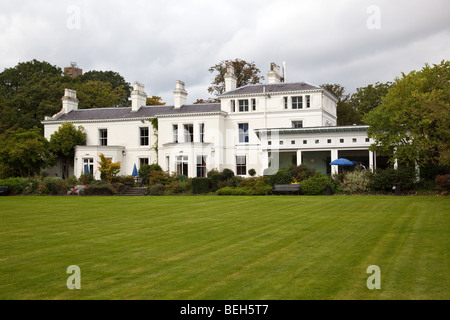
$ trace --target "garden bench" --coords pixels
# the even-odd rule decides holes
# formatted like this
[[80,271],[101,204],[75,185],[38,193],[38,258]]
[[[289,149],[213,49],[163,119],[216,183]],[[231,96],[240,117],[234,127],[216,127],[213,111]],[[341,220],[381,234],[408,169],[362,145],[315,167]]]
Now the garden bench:
[[7,194],[8,192],[8,186],[0,186],[0,195],[4,195],[3,196]]
[[297,194],[300,194],[300,184],[275,184],[272,190],[274,192],[297,192]]

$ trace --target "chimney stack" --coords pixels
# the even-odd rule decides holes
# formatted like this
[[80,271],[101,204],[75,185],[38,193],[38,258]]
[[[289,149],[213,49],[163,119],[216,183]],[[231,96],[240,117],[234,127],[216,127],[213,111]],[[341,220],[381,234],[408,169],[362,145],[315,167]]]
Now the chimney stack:
[[281,83],[280,68],[279,66],[272,62],[270,67],[270,71],[268,73],[268,83],[270,84],[274,84]]
[[237,83],[237,78],[235,74],[234,68],[231,63],[226,66],[226,72],[224,76],[225,84],[225,92],[227,92],[236,89]]
[[186,90],[185,89],[185,84],[183,81],[177,80],[176,83],[176,87],[174,91],[173,90],[174,96],[174,108],[177,109],[181,108],[182,105],[186,104],[186,99],[188,94]]
[[73,110],[78,110],[78,104],[79,100],[76,97],[76,91],[74,90],[69,89],[65,88],[65,93],[62,99],[62,109],[63,113],[67,114]]
[[134,82],[133,91],[131,92],[132,106],[132,112],[137,112],[141,107],[146,105],[146,100],[147,96],[145,92],[144,85],[138,82]]

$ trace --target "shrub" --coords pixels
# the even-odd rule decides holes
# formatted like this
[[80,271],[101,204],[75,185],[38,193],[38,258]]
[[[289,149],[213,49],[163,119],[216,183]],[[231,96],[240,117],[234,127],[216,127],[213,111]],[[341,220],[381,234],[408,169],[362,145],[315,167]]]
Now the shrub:
[[84,173],[83,175],[82,173],[78,179],[78,183],[81,185],[86,185],[90,184],[95,180],[93,174],[91,173]]
[[126,185],[128,185],[134,187],[136,183],[136,179],[134,176],[130,175],[131,176],[117,176],[112,179],[112,182],[115,183],[120,183]]
[[177,175],[176,177],[176,181],[187,181],[188,177],[185,175]]
[[270,183],[272,186],[276,184],[290,184],[293,180],[290,170],[282,169],[280,169],[276,174],[269,176],[268,175]]
[[211,186],[211,190],[214,191],[215,191],[221,188],[222,187],[226,186],[226,184],[219,184],[219,183],[222,179],[222,174],[216,169],[212,169],[214,170],[210,170],[207,174],[207,176],[210,180]]
[[148,194],[151,195],[156,196],[160,196],[164,194],[165,190],[165,188],[163,184],[157,183],[158,184],[154,184],[148,187]]
[[369,182],[369,178],[367,174],[363,171],[359,170],[354,170],[354,171],[346,173],[343,178],[342,184],[341,184],[343,191],[348,193],[353,194],[363,193],[367,191]]
[[241,179],[241,181],[237,187],[226,186],[216,191],[216,195],[267,195],[271,193],[272,187],[269,182],[269,178],[266,176],[261,177]]
[[308,167],[306,164],[302,163],[301,165],[297,166],[291,166],[289,170],[291,175],[293,179],[297,181],[301,181],[309,178],[314,176],[316,172],[316,170],[317,169]]
[[8,178],[6,179],[0,180],[0,185],[4,186],[8,186],[8,189],[11,194],[22,194],[24,186],[23,187],[24,178]]
[[318,171],[317,170],[314,176],[304,180],[301,183],[301,190],[302,194],[309,195],[321,195],[325,194],[327,187],[330,187],[333,193],[336,191],[336,186],[333,180],[324,174]]
[[397,170],[393,168],[388,168],[386,169],[377,169],[370,177],[370,182],[369,186],[372,191],[379,192],[391,192],[396,185],[401,185],[402,190],[410,190],[414,189],[415,185],[415,168],[398,168]]
[[168,185],[175,181],[177,176],[178,175],[174,174],[172,175],[166,172],[162,171],[153,170],[149,172],[148,177],[148,184],[151,185],[157,184]]
[[27,178],[22,180],[22,193],[26,195],[30,195],[38,193],[37,192],[38,184],[38,180],[30,178]]
[[435,185],[437,190],[445,194],[450,194],[450,174],[445,174],[447,175],[437,175],[435,179]]
[[126,188],[126,185],[124,183],[118,182],[113,182],[110,184],[113,191],[116,194],[124,192]]
[[239,176],[233,176],[233,177],[227,180],[226,181],[226,186],[231,187],[238,187],[240,183],[244,180],[244,178]]
[[139,176],[142,180],[142,182],[143,184],[148,185],[149,183],[149,174],[152,172],[159,171],[157,172],[162,172],[162,168],[157,164],[152,164],[150,165],[146,164],[142,164],[138,172]]
[[228,180],[235,176],[233,171],[230,169],[226,169],[228,168],[224,169],[221,173],[221,180],[226,181],[224,180]]
[[195,194],[204,194],[209,192],[211,183],[209,178],[192,178],[192,193]]
[[61,192],[65,193],[67,191],[65,185],[61,184],[62,180],[58,178],[50,178],[46,177],[42,182],[43,186],[41,187],[42,191],[39,193],[44,194],[57,194]]
[[83,194],[86,195],[97,195],[110,196],[114,194],[114,190],[113,189],[109,183],[105,183],[102,181],[95,181],[84,190]]
[[77,184],[78,186],[78,179],[74,176],[72,176],[66,179],[66,185],[69,189],[75,187]]
[[253,169],[248,170],[248,174],[252,177],[254,177],[256,174],[256,170],[252,168]]
[[[207,177],[210,178],[211,184],[211,189],[214,191],[223,187],[227,186],[229,181],[234,178],[239,179],[233,174],[235,173],[231,170],[226,168],[221,172],[220,172],[216,169],[211,170],[207,173]],[[230,183],[235,184],[236,184],[237,179]]]

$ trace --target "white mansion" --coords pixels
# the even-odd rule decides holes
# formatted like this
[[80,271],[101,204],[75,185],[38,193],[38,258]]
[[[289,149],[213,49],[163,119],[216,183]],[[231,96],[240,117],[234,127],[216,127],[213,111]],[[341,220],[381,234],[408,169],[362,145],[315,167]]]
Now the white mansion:
[[[176,82],[173,106],[146,106],[146,95],[143,85],[136,82],[131,94],[132,106],[125,108],[79,109],[75,91],[66,89],[60,112],[44,119],[44,135],[48,140],[64,121],[84,128],[87,135],[86,146],[76,146],[74,166],[69,173],[78,177],[88,169],[99,179],[100,175],[98,168],[99,155],[103,154],[114,162],[121,162],[121,175],[131,175],[135,166],[139,169],[142,164],[157,163],[165,170],[193,177],[203,177],[211,169],[221,170],[228,168],[242,176],[248,175],[249,169],[255,169],[258,175],[275,173],[280,168],[304,163],[328,174],[337,172],[338,167],[328,165],[333,160],[343,157],[363,163],[367,168],[373,169],[376,165],[376,155],[368,149],[372,141],[367,136],[367,126],[337,126],[336,98],[324,89],[304,82],[291,83],[285,82],[285,70],[272,63],[268,76],[268,84],[249,85],[237,88],[233,69],[229,65],[225,78],[225,93],[220,96],[220,103],[202,104],[187,104],[185,85],[181,80]],[[62,177],[63,169],[55,166],[49,174]],[[156,117],[158,125],[155,129],[152,125]]]

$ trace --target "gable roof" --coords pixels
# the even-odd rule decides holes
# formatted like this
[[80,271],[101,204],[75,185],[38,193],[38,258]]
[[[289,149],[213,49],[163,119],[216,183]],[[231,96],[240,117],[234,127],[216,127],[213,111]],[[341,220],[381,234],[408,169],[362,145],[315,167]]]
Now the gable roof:
[[110,120],[144,118],[152,118],[158,115],[171,115],[195,113],[201,113],[220,112],[220,103],[208,103],[206,104],[184,105],[179,109],[175,109],[174,106],[142,106],[139,110],[134,112],[130,107],[122,108],[107,108],[85,109],[72,110],[71,112],[59,116],[52,119],[48,119],[43,122],[52,121],[75,121],[98,120]]
[[322,89],[320,87],[303,82],[299,82],[295,83],[288,83],[266,84],[248,85],[226,92],[220,96],[251,94],[261,94],[265,92],[268,93],[285,92],[292,91],[313,90]]

